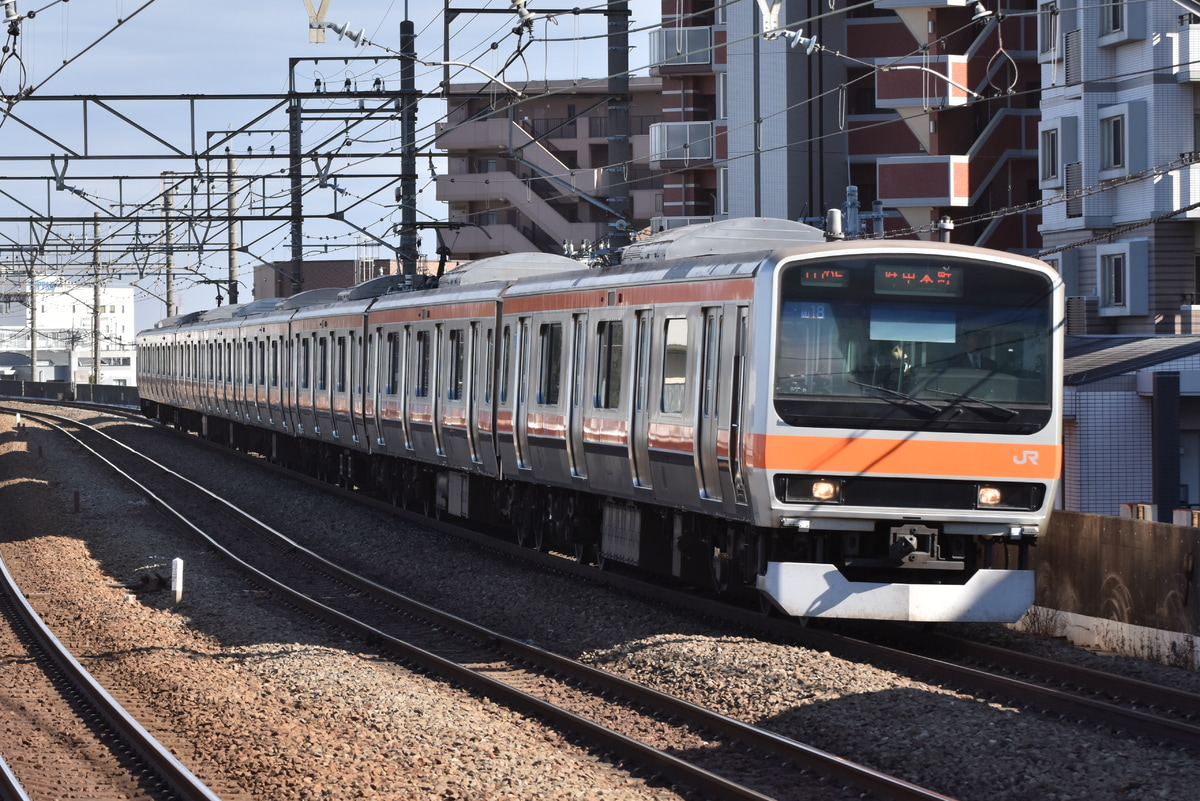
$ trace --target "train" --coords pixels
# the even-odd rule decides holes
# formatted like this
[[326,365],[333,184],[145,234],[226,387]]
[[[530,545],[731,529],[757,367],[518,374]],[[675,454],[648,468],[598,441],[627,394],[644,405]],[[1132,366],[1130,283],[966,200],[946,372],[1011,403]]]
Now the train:
[[1057,494],[1062,454],[1063,283],[1049,265],[1021,255],[950,243],[872,238],[837,240],[802,222],[753,218],[692,225],[659,233],[624,248],[619,263],[598,267],[555,254],[512,254],[471,261],[423,284],[408,276],[383,276],[346,289],[318,289],[168,318],[137,334],[139,395],[144,416],[434,517],[459,518],[534,548],[555,550],[589,564],[659,576],[797,618],[1014,622],[1035,598],[1029,552],[1043,534]]

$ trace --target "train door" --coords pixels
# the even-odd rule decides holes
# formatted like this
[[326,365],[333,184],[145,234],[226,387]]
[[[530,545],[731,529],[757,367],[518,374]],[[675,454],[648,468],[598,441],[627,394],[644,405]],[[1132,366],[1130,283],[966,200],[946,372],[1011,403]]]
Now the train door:
[[582,479],[587,477],[586,461],[583,442],[583,427],[585,390],[586,322],[584,315],[575,315],[572,328],[569,398],[568,403],[567,440],[568,457],[571,474]]
[[478,322],[470,322],[467,335],[466,375],[461,377],[466,395],[466,427],[470,459],[472,463],[480,463],[477,411],[477,401],[476,378],[479,374],[477,362],[478,352],[479,326]]
[[350,428],[352,442],[358,443],[366,436],[363,427],[364,399],[363,339],[361,334],[351,330],[348,337],[349,407]]
[[514,417],[514,443],[518,469],[530,469],[528,458],[528,398],[530,355],[530,318],[523,317],[519,319],[517,334],[517,351],[518,351]]
[[435,452],[439,456],[445,456],[442,420],[444,406],[441,388],[441,371],[445,362],[443,358],[443,350],[445,346],[445,334],[443,324],[439,323],[435,325],[435,333],[433,347],[431,377],[430,397],[432,401],[432,428]]
[[382,352],[385,342],[391,344],[395,341],[391,335],[386,338],[381,328],[377,328],[368,334],[367,351],[367,398],[368,408],[364,411],[374,434],[374,444],[382,446],[385,442],[381,410],[385,385],[388,381],[382,370]]
[[402,333],[403,341],[400,352],[401,360],[399,378],[396,390],[400,399],[400,414],[401,428],[405,449],[414,450],[411,425],[411,382],[409,376],[411,348],[414,346],[412,326],[405,326]]
[[701,498],[721,500],[721,490],[718,455],[719,440],[720,352],[722,321],[722,311],[718,308],[707,308],[702,311],[703,316],[700,369],[700,401],[697,411],[697,440],[699,451],[700,485]]
[[652,328],[652,313],[649,309],[635,312],[635,355],[633,395],[631,399],[630,444],[634,486],[648,488],[652,487],[649,444],[649,410],[648,405],[650,360]]
[[743,452],[742,424],[743,408],[747,378],[746,371],[746,356],[749,322],[749,311],[747,307],[738,307],[737,312],[737,323],[734,346],[734,358],[732,363],[731,400],[729,428],[729,448],[730,472],[735,502],[744,506],[747,501],[744,481],[742,460]]

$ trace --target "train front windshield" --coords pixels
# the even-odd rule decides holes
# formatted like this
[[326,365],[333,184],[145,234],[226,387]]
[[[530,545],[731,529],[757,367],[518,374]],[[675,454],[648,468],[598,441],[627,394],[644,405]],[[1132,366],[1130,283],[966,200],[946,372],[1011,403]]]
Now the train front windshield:
[[973,260],[891,255],[884,257],[806,261],[786,266],[781,270],[775,365],[775,408],[784,421],[797,426],[863,427],[1029,434],[1045,426],[1052,416],[1052,284],[1046,275],[1009,266]]

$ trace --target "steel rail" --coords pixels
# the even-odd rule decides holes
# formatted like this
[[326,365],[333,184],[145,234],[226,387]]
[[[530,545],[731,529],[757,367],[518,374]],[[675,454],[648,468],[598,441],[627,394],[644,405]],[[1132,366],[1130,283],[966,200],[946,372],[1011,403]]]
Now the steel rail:
[[8,595],[22,622],[32,634],[38,643],[71,683],[112,728],[117,731],[145,762],[159,773],[159,777],[185,801],[221,801],[218,797],[132,717],[121,706],[82,666],[49,629],[22,594],[4,562],[0,558],[0,591]]
[[[436,609],[347,570],[294,541],[223,498],[99,430],[78,421],[60,418],[72,425],[88,429],[157,467],[286,545],[288,551],[306,559],[345,582],[377,594],[419,616],[476,641],[490,641],[517,658],[548,666],[550,670],[668,713],[834,779],[896,801],[954,801],[944,795],[799,742],[750,725],[576,661],[554,654]],[[402,654],[407,661],[469,687],[497,701],[526,710],[599,741],[607,748],[716,799],[766,799],[763,795],[559,707],[447,659],[393,637],[284,584],[239,558],[138,481],[70,432],[55,426],[136,486],[157,505],[218,550],[252,578],[281,594],[295,605],[347,627]],[[59,417],[43,412],[26,412],[45,419]]]

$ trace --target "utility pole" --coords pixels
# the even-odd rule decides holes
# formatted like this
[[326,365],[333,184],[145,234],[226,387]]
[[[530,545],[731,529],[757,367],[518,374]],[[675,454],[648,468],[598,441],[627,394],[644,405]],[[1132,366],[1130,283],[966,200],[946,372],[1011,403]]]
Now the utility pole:
[[291,294],[296,294],[303,290],[303,195],[301,139],[301,102],[295,86],[295,62],[293,58],[289,74],[289,98],[288,107],[289,131],[290,226],[291,246]]
[[402,113],[402,151],[400,185],[399,190],[401,210],[399,251],[402,263],[402,275],[413,276],[417,273],[416,187],[416,121],[417,109],[415,73],[416,56],[414,23],[406,18],[400,25]]
[[228,237],[228,299],[230,307],[238,304],[238,260],[237,256],[238,240],[237,224],[234,218],[236,210],[236,195],[235,184],[236,164],[231,152],[227,157],[227,182],[228,186],[227,205],[227,210],[229,222]]
[[30,335],[30,381],[36,382],[38,378],[37,367],[38,356],[37,343],[37,303],[36,290],[35,259],[31,255],[29,263],[29,283]]
[[606,14],[608,25],[608,91],[612,97],[608,109],[608,162],[607,203],[619,216],[610,223],[609,248],[618,248],[629,244],[631,215],[629,186],[625,177],[631,157],[629,118],[630,99],[629,88],[629,46],[628,27],[630,14],[627,0],[615,0],[607,4]]
[[93,367],[91,384],[98,386],[101,382],[100,338],[101,334],[100,316],[101,312],[100,255],[100,225],[99,212],[95,212],[93,222],[93,308],[92,347]]
[[162,175],[165,183],[163,194],[165,260],[165,289],[166,317],[173,317],[176,313],[176,306],[174,298],[174,282],[173,233],[171,223],[171,214],[173,206],[173,194],[174,186],[170,182],[170,176],[174,174],[169,172]]

